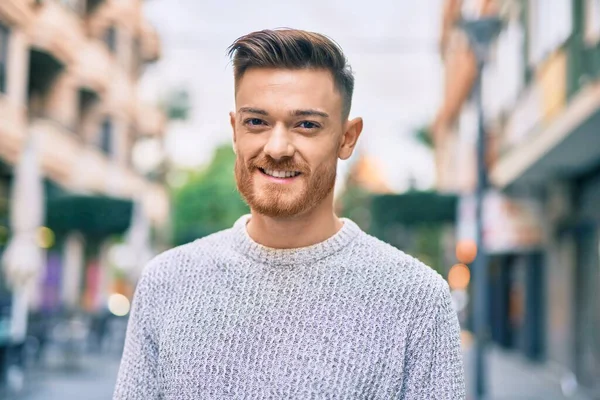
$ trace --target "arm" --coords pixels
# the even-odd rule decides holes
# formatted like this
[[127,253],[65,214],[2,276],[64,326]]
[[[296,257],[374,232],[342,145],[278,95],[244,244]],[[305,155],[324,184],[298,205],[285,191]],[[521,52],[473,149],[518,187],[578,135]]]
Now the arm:
[[424,325],[410,343],[407,349],[402,394],[402,399],[446,399],[450,400],[466,398],[462,354],[460,344],[460,330],[457,315],[451,304],[451,299],[447,284],[443,281],[443,285],[434,292],[435,303],[433,304],[434,314]]
[[159,398],[157,379],[158,346],[155,339],[153,317],[152,312],[155,294],[149,282],[150,278],[147,267],[146,273],[142,275],[135,292],[131,314],[128,324],[125,344],[114,395],[112,400],[154,400]]

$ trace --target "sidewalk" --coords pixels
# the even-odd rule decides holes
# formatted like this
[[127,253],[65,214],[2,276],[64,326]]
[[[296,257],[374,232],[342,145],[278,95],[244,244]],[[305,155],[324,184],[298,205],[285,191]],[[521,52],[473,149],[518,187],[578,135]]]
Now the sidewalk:
[[[576,392],[568,398],[561,388],[561,381],[565,373],[554,368],[547,363],[538,364],[529,361],[517,353],[502,350],[491,345],[486,358],[488,375],[489,393],[487,399],[492,400],[560,400],[564,399],[577,400],[590,400],[585,396]],[[473,357],[473,345],[466,345],[464,352],[465,370],[467,381],[467,390],[469,399],[473,398],[471,394],[473,389],[472,373]]]
[[17,396],[14,400],[106,400],[112,398],[119,365],[119,359],[113,355],[89,355],[83,360],[80,368],[41,368],[30,374],[28,384],[24,392]]
[[37,361],[30,360],[24,374],[19,374],[12,391],[8,393],[0,393],[0,400],[102,400],[111,399],[115,385],[122,352],[123,333],[124,327],[117,325],[105,338],[99,347],[91,346],[97,342],[91,341],[91,337],[66,347],[64,342],[55,341],[47,343],[43,352]]
[[[53,357],[44,367],[37,368],[28,375],[28,383],[24,392],[10,400],[104,400],[112,397],[119,365],[119,356],[115,352],[105,351],[100,354],[88,354],[81,360],[80,368],[62,368]],[[577,394],[567,398],[561,388],[561,381],[565,373],[549,365],[529,362],[517,353],[502,350],[491,345],[486,356],[489,390],[486,400],[588,400],[592,398]],[[463,342],[465,369],[468,393],[472,393],[472,366],[473,346],[467,341]],[[472,394],[466,399],[473,399]]]

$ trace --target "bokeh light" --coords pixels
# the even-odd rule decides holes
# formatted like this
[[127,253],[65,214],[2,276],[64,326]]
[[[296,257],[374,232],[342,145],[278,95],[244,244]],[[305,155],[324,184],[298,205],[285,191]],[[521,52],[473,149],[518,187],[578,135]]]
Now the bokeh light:
[[468,287],[470,280],[471,275],[470,270],[466,265],[462,264],[457,264],[450,268],[448,275],[448,284],[452,290],[464,290]]
[[110,312],[116,316],[124,316],[128,314],[130,310],[130,303],[129,299],[125,296],[118,293],[114,293],[109,296],[108,303],[108,308]]
[[458,242],[456,246],[456,257],[458,261],[465,264],[469,264],[473,262],[477,255],[477,245],[474,240],[467,239],[463,239]]
[[37,233],[37,242],[38,246],[44,249],[48,249],[54,246],[55,242],[55,234],[50,228],[46,227],[39,227]]

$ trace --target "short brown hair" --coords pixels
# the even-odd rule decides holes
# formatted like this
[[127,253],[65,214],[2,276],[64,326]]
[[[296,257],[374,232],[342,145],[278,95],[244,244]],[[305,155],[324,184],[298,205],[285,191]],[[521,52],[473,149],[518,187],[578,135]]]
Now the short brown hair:
[[262,30],[248,34],[237,39],[228,49],[228,54],[233,62],[235,84],[236,88],[247,69],[254,67],[263,68],[305,69],[326,69],[332,73],[335,86],[342,96],[343,102],[342,117],[346,120],[350,111],[354,86],[354,79],[352,71],[343,52],[338,44],[322,34],[293,29],[278,29],[274,30]]

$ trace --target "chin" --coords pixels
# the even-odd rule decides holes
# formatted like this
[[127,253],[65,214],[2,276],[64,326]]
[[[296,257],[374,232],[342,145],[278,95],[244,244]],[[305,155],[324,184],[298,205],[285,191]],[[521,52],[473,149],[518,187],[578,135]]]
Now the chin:
[[288,218],[300,215],[307,211],[308,202],[300,200],[281,202],[274,204],[272,200],[262,198],[250,203],[250,208],[262,215],[274,218]]

